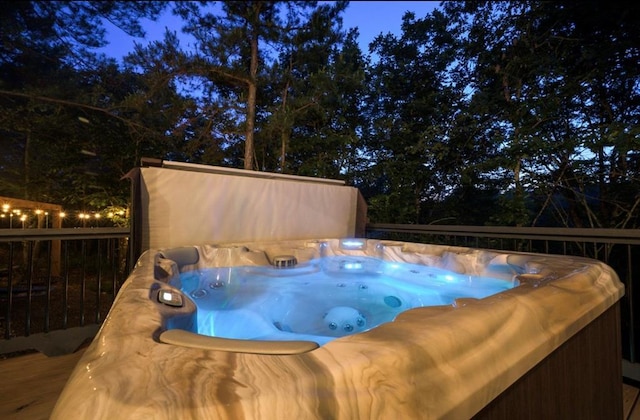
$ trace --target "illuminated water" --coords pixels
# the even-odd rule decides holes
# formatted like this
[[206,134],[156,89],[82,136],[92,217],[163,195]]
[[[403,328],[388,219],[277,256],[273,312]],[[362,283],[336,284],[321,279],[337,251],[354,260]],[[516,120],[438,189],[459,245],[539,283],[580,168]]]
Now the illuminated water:
[[514,283],[501,279],[463,275],[440,269],[416,264],[388,262],[369,257],[333,256],[314,260],[293,268],[251,267],[214,268],[181,274],[181,288],[198,306],[197,317],[198,333],[217,337],[259,340],[308,340],[323,344],[335,338],[368,330],[386,322],[393,321],[398,314],[412,308],[436,305],[450,305],[458,298],[483,298],[512,288]]

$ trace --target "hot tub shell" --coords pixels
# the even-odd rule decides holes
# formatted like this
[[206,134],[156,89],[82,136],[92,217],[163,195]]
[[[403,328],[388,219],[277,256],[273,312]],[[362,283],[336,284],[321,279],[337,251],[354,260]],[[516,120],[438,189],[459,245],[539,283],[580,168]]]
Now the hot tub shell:
[[244,343],[235,351],[205,338],[199,342],[162,340],[169,326],[187,326],[193,310],[189,305],[178,309],[157,302],[158,289],[171,288],[169,281],[181,271],[214,266],[269,264],[274,255],[295,255],[302,261],[324,242],[340,253],[337,238],[308,240],[222,243],[145,251],[119,293],[101,329],[74,370],[53,411],[52,419],[85,418],[205,418],[209,419],[412,418],[430,419],[495,418],[551,418],[566,413],[576,418],[622,418],[622,390],[619,301],[625,291],[614,270],[599,261],[575,257],[507,252],[400,242],[368,240],[363,253],[383,247],[383,259],[431,264],[467,274],[500,276],[517,279],[520,286],[483,299],[459,299],[455,304],[411,309],[390,322],[363,333],[343,337],[316,348],[282,354],[261,354],[261,342]]

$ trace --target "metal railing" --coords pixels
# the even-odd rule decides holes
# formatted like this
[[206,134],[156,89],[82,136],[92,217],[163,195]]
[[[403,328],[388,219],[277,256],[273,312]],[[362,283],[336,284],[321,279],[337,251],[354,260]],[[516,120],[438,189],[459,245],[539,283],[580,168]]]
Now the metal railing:
[[625,294],[621,301],[621,329],[623,358],[632,363],[637,363],[640,336],[637,324],[634,303],[637,298],[633,278],[640,273],[640,230],[557,228],[515,227],[481,226],[388,224],[368,224],[366,228],[366,237],[373,238],[501,250],[580,256],[597,259],[611,266],[616,272],[625,286]]
[[[131,231],[127,228],[72,228],[68,229],[0,229],[0,355],[34,348],[49,354],[73,351],[79,340],[92,338],[111,306],[120,287],[129,274],[134,258],[131,248]],[[552,228],[536,228],[385,224],[369,224],[366,228],[366,237],[373,238],[502,250],[584,256],[601,260],[615,269],[625,286],[625,295],[621,302],[622,338],[623,358],[637,364],[640,335],[637,330],[634,302],[637,298],[633,279],[640,271],[640,230]]]
[[130,272],[130,261],[128,247],[130,232],[129,228],[68,228],[64,229],[0,229],[0,354],[36,349],[48,354],[57,354],[69,350],[94,334],[110,308],[121,285]]

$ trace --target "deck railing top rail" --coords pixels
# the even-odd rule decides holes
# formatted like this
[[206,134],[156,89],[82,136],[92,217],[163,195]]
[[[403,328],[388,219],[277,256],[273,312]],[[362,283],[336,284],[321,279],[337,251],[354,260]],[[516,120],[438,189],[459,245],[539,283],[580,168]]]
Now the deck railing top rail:
[[[458,236],[477,236],[541,240],[605,242],[627,244],[640,244],[640,229],[569,228],[523,227],[480,226],[443,225],[394,224],[373,223],[367,225],[366,230],[370,232],[379,231],[432,234],[444,234]],[[0,242],[23,240],[81,239],[98,238],[102,236],[106,238],[120,237],[127,238],[131,233],[130,228],[124,227],[100,227],[96,228],[27,229],[0,229]]]
[[0,229],[0,242],[7,242],[23,240],[47,240],[88,239],[102,239],[119,237],[124,238],[128,238],[131,233],[130,228],[108,227],[99,227],[95,228],[70,228],[48,229]]
[[499,238],[506,238],[559,241],[576,241],[627,244],[640,244],[640,229],[615,229],[593,228],[562,228],[528,227],[480,226],[442,225],[398,224],[376,224],[368,224],[366,228],[367,232],[379,231],[384,232],[414,233],[448,235],[459,236],[479,236]]

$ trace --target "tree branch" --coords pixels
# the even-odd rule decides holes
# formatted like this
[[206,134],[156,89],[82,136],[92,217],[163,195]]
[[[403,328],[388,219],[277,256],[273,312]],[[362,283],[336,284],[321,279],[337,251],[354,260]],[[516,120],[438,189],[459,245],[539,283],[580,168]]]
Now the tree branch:
[[131,126],[142,128],[148,131],[152,131],[143,125],[114,114],[107,109],[94,106],[60,99],[35,95],[9,91],[4,90],[0,90],[0,95],[19,97],[30,99],[43,102],[54,103],[73,107],[95,111],[121,121]]

